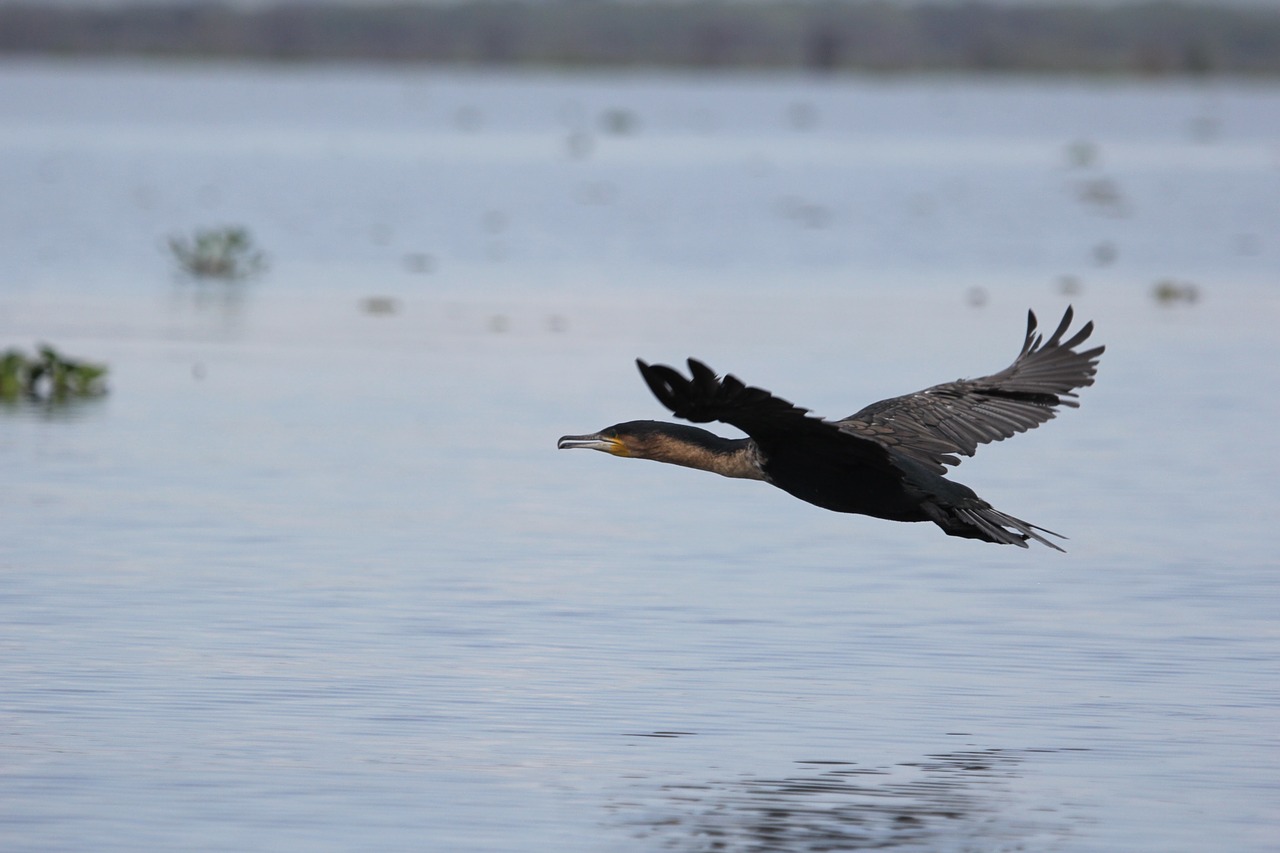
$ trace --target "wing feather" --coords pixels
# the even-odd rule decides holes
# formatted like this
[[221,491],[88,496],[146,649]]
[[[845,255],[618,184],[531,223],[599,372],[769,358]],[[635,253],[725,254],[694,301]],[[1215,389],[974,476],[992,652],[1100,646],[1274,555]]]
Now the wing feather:
[[801,443],[816,451],[823,448],[829,453],[837,453],[882,465],[888,465],[888,455],[883,444],[812,415],[808,411],[763,389],[747,385],[732,375],[719,376],[704,363],[691,358],[687,360],[690,373],[688,379],[675,369],[665,365],[651,365],[637,358],[639,370],[656,398],[677,417],[697,423],[719,421],[736,427],[751,437],[767,457],[773,448]]
[[1028,312],[1028,326],[1021,350],[1011,366],[989,376],[940,384],[915,393],[879,401],[836,423],[841,430],[867,439],[904,454],[939,474],[948,466],[960,464],[959,456],[973,456],[978,445],[1001,440],[1031,429],[1055,417],[1059,406],[1078,407],[1076,390],[1093,384],[1102,345],[1082,352],[1076,349],[1092,335],[1093,323],[1088,322],[1064,341],[1073,317],[1073,309],[1068,307],[1055,331],[1046,340],[1038,333],[1035,313]]
[[771,446],[801,438],[873,461],[886,461],[885,451],[902,454],[938,474],[976,452],[978,445],[999,441],[1035,427],[1055,417],[1059,406],[1078,407],[1076,390],[1093,384],[1102,347],[1078,350],[1094,331],[1091,321],[1066,338],[1075,314],[1070,306],[1048,339],[1038,332],[1035,314],[1029,311],[1026,334],[1019,354],[1007,368],[988,376],[940,384],[915,393],[879,401],[842,420],[829,422],[763,389],[747,385],[732,375],[718,377],[714,370],[696,359],[688,359],[689,377],[666,365],[651,365],[637,359],[639,370],[658,400],[680,418],[699,423],[718,421],[735,426],[753,438],[766,454]]

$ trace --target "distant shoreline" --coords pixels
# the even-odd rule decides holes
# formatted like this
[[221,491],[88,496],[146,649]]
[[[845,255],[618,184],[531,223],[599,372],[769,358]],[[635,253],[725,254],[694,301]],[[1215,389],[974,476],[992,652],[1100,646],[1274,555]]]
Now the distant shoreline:
[[796,0],[684,3],[482,0],[442,5],[354,6],[288,3],[249,9],[216,3],[103,7],[50,7],[33,1],[0,5],[0,56],[146,57],[297,62],[345,61],[551,68],[652,68],[898,73],[943,71],[1164,76],[1280,76],[1280,10],[1157,2],[1106,8],[1069,4],[1035,7],[948,3],[902,6],[871,0],[839,4]]

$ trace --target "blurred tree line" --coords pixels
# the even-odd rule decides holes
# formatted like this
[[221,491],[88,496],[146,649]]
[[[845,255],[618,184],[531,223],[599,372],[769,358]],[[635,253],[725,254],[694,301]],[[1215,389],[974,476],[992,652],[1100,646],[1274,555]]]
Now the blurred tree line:
[[31,1],[0,5],[0,51],[12,54],[243,58],[298,61],[347,60],[597,67],[658,66],[662,67],[895,71],[968,70],[984,71],[1271,75],[1280,72],[1280,9],[1163,2],[1102,7],[1092,5],[1010,6],[979,2],[899,4],[873,0],[758,0],[749,3],[724,0],[690,3],[611,2],[607,0],[478,0],[438,5],[397,4],[356,6],[299,2],[247,7],[216,3],[73,8]]

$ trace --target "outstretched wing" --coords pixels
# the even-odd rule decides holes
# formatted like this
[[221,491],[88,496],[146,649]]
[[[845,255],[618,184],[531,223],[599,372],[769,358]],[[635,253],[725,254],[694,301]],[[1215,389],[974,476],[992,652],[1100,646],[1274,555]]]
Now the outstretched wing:
[[945,473],[945,465],[959,465],[958,455],[973,456],[979,444],[998,441],[1031,429],[1055,417],[1059,406],[1078,407],[1076,389],[1092,385],[1103,346],[1077,352],[1094,330],[1090,321],[1067,340],[1063,340],[1074,316],[1069,306],[1055,332],[1046,340],[1036,333],[1037,321],[1033,311],[1028,313],[1028,328],[1021,352],[1009,367],[990,376],[941,384],[916,393],[876,402],[836,424],[841,430],[874,442],[909,457],[937,473]]
[[676,416],[697,423],[719,421],[736,427],[750,436],[767,456],[774,448],[803,444],[816,451],[821,448],[883,465],[889,460],[885,447],[856,433],[842,429],[837,424],[809,415],[808,411],[763,389],[747,385],[732,375],[719,376],[703,362],[689,358],[690,379],[667,365],[651,365],[637,358],[637,364],[644,379],[658,400]]

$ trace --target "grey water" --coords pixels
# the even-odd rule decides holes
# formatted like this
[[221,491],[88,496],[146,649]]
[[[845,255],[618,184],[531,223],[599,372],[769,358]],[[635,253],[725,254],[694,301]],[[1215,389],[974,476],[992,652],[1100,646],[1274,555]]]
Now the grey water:
[[[13,62],[0,66],[0,348],[43,343],[110,366],[108,395],[72,404],[7,403],[0,408],[0,848],[10,851],[97,850],[799,851],[838,850],[1268,851],[1280,844],[1280,575],[1275,554],[1280,493],[1280,87],[1243,82],[541,74],[395,69]],[[1018,352],[1028,307],[1050,326],[1070,302],[1108,349],[1079,409],[964,461],[954,475],[1001,509],[1070,536],[1066,555],[946,538],[936,528],[826,513],[759,483],[555,448],[556,437],[664,414],[632,364],[697,357],[827,416],[841,417],[876,399],[1002,368]],[[264,275],[240,282],[196,281],[179,275],[165,240],[218,225],[244,225],[270,258]]]

